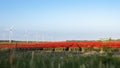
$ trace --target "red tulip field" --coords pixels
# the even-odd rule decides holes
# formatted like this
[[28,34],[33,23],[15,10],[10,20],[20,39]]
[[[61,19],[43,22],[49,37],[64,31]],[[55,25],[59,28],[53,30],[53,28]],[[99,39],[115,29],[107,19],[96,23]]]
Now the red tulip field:
[[16,44],[18,43],[14,44],[8,44],[0,45],[0,48],[68,48],[66,47],[73,48],[120,48],[120,42],[45,42],[43,43],[20,43]]

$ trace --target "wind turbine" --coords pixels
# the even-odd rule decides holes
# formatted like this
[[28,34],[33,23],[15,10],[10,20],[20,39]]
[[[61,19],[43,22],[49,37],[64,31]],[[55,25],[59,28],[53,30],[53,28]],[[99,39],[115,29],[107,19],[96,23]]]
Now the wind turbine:
[[42,33],[41,36],[41,41],[44,42],[44,33]]
[[25,33],[26,39],[27,44],[28,42],[28,30],[26,30]]
[[36,42],[40,41],[38,40],[39,36],[39,34],[40,33],[36,32]]
[[2,36],[1,34],[1,40],[5,40],[5,31],[1,31]]
[[13,31],[13,27],[12,25],[8,31],[9,31],[9,43],[13,42],[12,41]]
[[53,40],[53,36],[51,34],[50,39],[52,43]]

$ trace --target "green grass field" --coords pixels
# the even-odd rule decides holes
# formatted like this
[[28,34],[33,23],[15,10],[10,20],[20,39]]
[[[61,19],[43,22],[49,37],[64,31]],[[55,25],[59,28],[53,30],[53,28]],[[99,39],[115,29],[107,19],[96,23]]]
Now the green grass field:
[[12,51],[10,52],[2,50],[1,52],[0,50],[0,68],[119,68],[120,66],[120,57],[114,56],[110,56],[105,54],[101,55],[84,55],[78,52],[79,53],[71,52],[52,52],[36,51]]

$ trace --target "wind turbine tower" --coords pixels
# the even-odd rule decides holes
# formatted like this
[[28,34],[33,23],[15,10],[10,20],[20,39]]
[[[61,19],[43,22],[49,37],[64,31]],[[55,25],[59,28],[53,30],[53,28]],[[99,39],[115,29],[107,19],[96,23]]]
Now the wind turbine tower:
[[13,42],[12,41],[13,33],[13,26],[11,26],[9,30],[9,43]]

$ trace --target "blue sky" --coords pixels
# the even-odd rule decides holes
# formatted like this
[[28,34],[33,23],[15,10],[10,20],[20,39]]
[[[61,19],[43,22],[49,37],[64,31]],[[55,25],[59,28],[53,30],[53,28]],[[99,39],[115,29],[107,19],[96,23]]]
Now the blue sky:
[[[48,40],[55,41],[74,40],[91,40],[105,38],[110,38],[108,37],[116,38],[120,38],[120,30],[119,32],[120,26],[120,1],[118,0],[0,0],[0,38],[3,39],[8,39],[9,33],[7,30],[12,26],[13,26],[13,34],[12,39],[17,40],[24,40],[26,39],[25,34],[26,34],[25,31],[28,31],[28,39],[31,40],[43,40],[50,41]],[[35,38],[38,37],[37,39]]]

